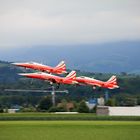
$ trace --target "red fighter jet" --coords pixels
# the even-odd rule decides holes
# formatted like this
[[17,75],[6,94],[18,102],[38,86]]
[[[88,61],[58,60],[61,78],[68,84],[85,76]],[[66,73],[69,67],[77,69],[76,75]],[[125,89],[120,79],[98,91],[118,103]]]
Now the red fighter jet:
[[94,88],[95,90],[96,86],[105,88],[112,89],[119,88],[119,86],[117,84],[117,80],[116,76],[112,76],[109,80],[105,82],[103,81],[97,80],[93,78],[82,76],[78,77],[77,76],[75,80],[80,84],[89,85],[93,86],[93,90]]
[[66,69],[66,65],[64,61],[62,61],[55,67],[53,67],[49,66],[34,62],[19,63],[11,63],[14,65],[18,66],[32,69],[37,70],[44,72],[53,73],[58,74],[62,74],[67,73]]
[[52,83],[55,83],[59,85],[60,84],[74,84],[78,83],[74,80],[76,77],[76,72],[75,71],[71,71],[66,77],[62,77],[46,73],[42,72],[34,73],[24,73],[18,74],[29,78],[32,78],[39,79],[43,80],[48,81]]

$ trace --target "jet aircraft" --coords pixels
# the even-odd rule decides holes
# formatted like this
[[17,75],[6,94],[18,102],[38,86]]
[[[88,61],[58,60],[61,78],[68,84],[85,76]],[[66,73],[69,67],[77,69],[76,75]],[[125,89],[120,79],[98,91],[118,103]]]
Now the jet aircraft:
[[34,62],[19,63],[12,63],[12,64],[17,66],[22,67],[28,68],[40,71],[45,72],[57,74],[62,74],[67,73],[66,69],[66,65],[64,61],[62,61],[55,67],[53,67],[49,66]]
[[74,80],[76,77],[76,72],[75,71],[71,71],[66,77],[62,77],[46,73],[42,72],[30,73],[21,73],[18,75],[24,76],[30,78],[38,79],[48,81],[52,83],[50,84],[54,83],[59,84],[57,85],[62,84],[74,84],[79,83]]
[[96,87],[96,86],[104,88],[112,89],[119,88],[119,86],[117,84],[117,80],[116,76],[113,75],[109,80],[105,82],[103,81],[102,81],[96,79],[84,76],[76,77],[75,81],[76,80],[79,84],[89,85],[93,86],[94,90]]
[[[49,81],[52,85],[52,83],[56,83],[57,85],[64,84],[68,84],[85,85],[89,85],[93,86],[94,90],[96,87],[100,87],[112,89],[119,88],[119,86],[117,84],[117,80],[116,76],[113,75],[109,80],[104,82],[104,81],[99,80],[92,78],[84,76],[76,77],[76,73],[75,71],[71,71],[66,77],[62,77],[54,75],[52,73],[56,74],[60,74],[67,73],[66,68],[65,62],[63,61],[61,61],[56,67],[52,67],[44,65],[39,63],[34,62],[28,63],[30,62],[24,63],[11,63],[17,66],[28,68],[29,68],[33,69],[38,70],[43,72],[29,73],[24,73],[18,74],[29,78],[41,79],[42,80]],[[44,73],[44,72],[48,72],[49,73]]]

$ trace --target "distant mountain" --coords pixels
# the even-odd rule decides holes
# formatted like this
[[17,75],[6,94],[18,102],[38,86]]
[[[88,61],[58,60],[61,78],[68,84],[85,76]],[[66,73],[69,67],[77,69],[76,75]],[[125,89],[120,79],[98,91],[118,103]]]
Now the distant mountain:
[[35,61],[44,63],[52,66],[56,65],[59,61],[64,60],[66,61],[67,65],[68,68],[73,69],[79,69],[83,71],[102,72],[114,72],[112,73],[121,72],[135,72],[139,73],[140,71],[140,42],[114,42],[116,43],[95,44],[74,45],[60,46],[55,46],[47,45],[41,46],[25,47],[21,49],[13,49],[8,52],[2,53],[4,52],[0,52],[0,59],[12,62],[13,61]]

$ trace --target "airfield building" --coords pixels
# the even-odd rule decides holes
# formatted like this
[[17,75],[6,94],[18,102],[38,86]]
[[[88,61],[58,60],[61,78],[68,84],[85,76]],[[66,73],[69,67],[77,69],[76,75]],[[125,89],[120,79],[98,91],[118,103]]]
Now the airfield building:
[[102,106],[98,106],[97,109],[96,113],[98,114],[96,115],[102,115],[117,116],[140,116],[140,106],[132,107],[114,107]]

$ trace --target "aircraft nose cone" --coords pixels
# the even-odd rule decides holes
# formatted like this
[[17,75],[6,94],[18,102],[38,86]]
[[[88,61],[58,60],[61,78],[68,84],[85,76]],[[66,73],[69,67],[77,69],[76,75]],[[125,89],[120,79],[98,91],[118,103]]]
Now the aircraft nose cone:
[[17,66],[21,65],[21,63],[10,63],[13,65]]
[[18,75],[23,76],[27,76],[28,74],[23,73],[19,73]]
[[19,63],[10,63],[13,65],[17,65]]

